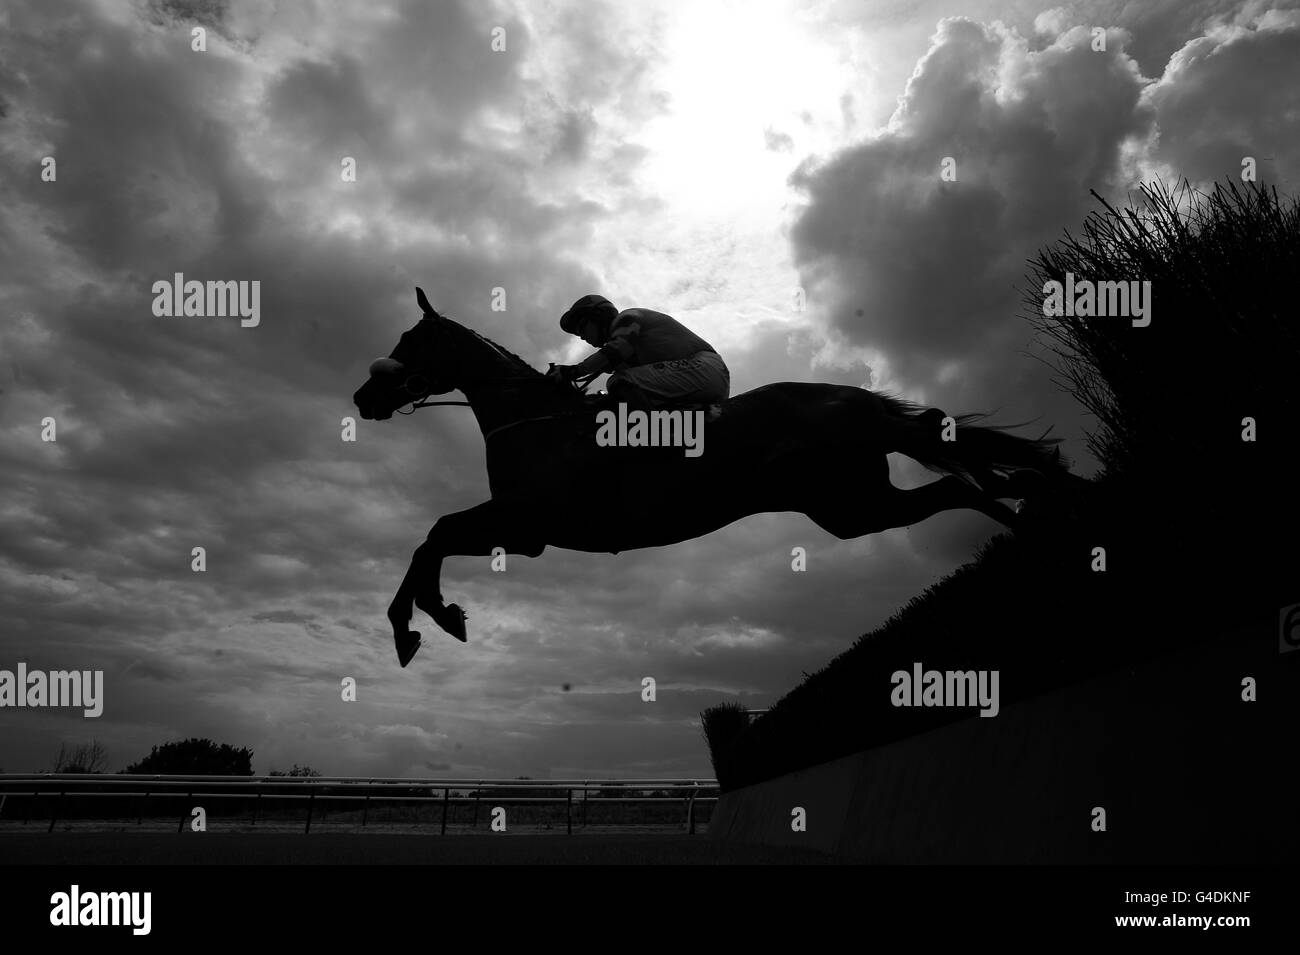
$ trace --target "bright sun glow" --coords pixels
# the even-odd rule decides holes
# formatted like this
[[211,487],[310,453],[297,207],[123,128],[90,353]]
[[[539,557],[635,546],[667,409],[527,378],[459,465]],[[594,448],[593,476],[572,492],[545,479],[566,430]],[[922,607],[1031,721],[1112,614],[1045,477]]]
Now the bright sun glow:
[[[788,197],[786,179],[801,155],[827,146],[828,128],[839,125],[839,98],[849,83],[837,51],[828,39],[815,37],[791,2],[750,4],[718,0],[673,6],[658,84],[672,97],[669,113],[649,124],[637,139],[651,150],[642,174],[642,183],[673,206],[694,216],[733,215],[773,217]],[[790,151],[769,150],[764,136],[766,129],[792,138]]]

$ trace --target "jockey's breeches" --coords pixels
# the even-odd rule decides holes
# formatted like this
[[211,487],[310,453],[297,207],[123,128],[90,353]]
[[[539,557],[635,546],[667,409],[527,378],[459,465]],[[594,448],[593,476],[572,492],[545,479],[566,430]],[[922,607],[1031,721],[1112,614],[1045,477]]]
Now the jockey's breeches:
[[633,386],[641,392],[653,407],[718,404],[729,397],[730,377],[728,368],[716,352],[702,351],[688,358],[658,362],[632,367],[616,372],[610,376],[607,387],[610,395],[616,395],[621,388]]

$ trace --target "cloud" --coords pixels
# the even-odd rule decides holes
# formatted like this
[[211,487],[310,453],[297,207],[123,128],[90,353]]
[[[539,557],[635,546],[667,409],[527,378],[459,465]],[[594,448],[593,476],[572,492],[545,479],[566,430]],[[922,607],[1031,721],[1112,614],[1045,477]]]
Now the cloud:
[[769,127],[764,130],[764,139],[766,148],[771,151],[784,152],[789,152],[793,150],[794,146],[794,140],[789,134],[775,130]]
[[[1078,27],[1038,52],[1009,28],[957,18],[942,21],[886,130],[828,159],[803,163],[792,178],[808,199],[792,230],[792,242],[811,297],[824,313],[831,331],[851,345],[869,346],[883,353],[896,380],[936,401],[985,399],[993,389],[974,384],[1016,377],[1025,360],[1010,347],[1021,332],[1014,288],[1034,247],[1087,213],[1090,188],[1109,190],[1122,180],[1121,145],[1149,129],[1154,117],[1141,103],[1142,80],[1133,62],[1123,54],[1123,35],[1112,37],[1110,56],[1092,52],[1087,31]],[[956,182],[941,181],[941,164],[948,157],[955,163]]]
[[[0,155],[0,247],[8,266],[0,297],[11,320],[0,331],[0,461],[8,496],[0,515],[0,643],[7,657],[106,669],[114,751],[124,761],[165,735],[206,731],[287,763],[331,755],[300,714],[321,717],[339,704],[339,678],[361,672],[364,695],[392,665],[382,610],[412,548],[439,513],[485,497],[479,437],[464,417],[426,417],[419,431],[364,426],[356,444],[340,442],[340,422],[369,362],[417,318],[411,286],[423,283],[439,304],[521,351],[559,336],[549,321],[591,277],[561,252],[608,212],[587,194],[613,156],[604,199],[629,202],[638,196],[628,174],[644,155],[626,143],[622,124],[651,117],[661,105],[638,55],[579,62],[563,52],[611,24],[609,11],[530,26],[510,10],[467,3],[393,3],[382,17],[356,10],[271,23],[258,11],[166,2],[140,11],[30,2],[11,6],[0,53],[0,96],[8,106]],[[160,320],[151,315],[151,283],[179,271],[190,277],[260,279],[263,324],[247,331],[223,320]],[[386,757],[356,754],[368,766],[388,757],[416,767],[429,760],[385,742]],[[509,285],[514,309],[502,315],[486,308],[494,286]],[[188,29],[197,21],[214,28],[205,54],[191,50]],[[32,426],[48,414],[58,421],[58,442],[45,444]],[[59,178],[42,183],[38,158],[55,156]],[[341,157],[357,159],[358,182],[341,182]],[[490,49],[490,27],[507,29],[507,51]],[[196,544],[207,549],[206,574],[189,569]],[[542,129],[555,131],[544,149],[531,138]]]
[[1300,9],[1269,9],[1252,15],[1213,20],[1206,35],[1193,40],[1173,55],[1161,79],[1144,90],[1143,100],[1159,117],[1155,132],[1147,146],[1152,160],[1171,172],[1201,183],[1241,173],[1243,157],[1255,157],[1260,181],[1287,184],[1285,190],[1293,193],[1300,182],[1300,137],[1296,136],[1300,105],[1300,92],[1295,83],[1283,80],[1300,60]]
[[[806,199],[790,231],[795,257],[809,294],[809,307],[838,349],[868,354],[875,384],[954,411],[1001,409],[1001,419],[1038,417],[1068,439],[1066,452],[1081,457],[1084,421],[1043,363],[1044,351],[1032,341],[1019,298],[1026,260],[1097,208],[1091,189],[1121,204],[1143,179],[1188,177],[1199,185],[1239,174],[1242,155],[1262,156],[1260,179],[1296,180],[1296,86],[1287,79],[1300,39],[1296,10],[1202,4],[1135,8],[1101,4],[1073,4],[1042,12],[1028,36],[1009,26],[959,17],[942,20],[887,125],[837,153],[806,159],[791,177]],[[1187,36],[1152,80],[1129,51],[1139,45],[1150,64],[1169,35]],[[1093,50],[1093,26],[1105,26],[1106,51]],[[940,164],[951,159],[956,181],[943,181]]]
[[[1078,435],[1082,417],[1033,361],[1014,311],[1024,257],[1093,208],[1087,189],[1121,193],[1143,169],[1208,175],[1250,149],[1278,176],[1294,178],[1293,85],[1282,81],[1296,32],[1288,13],[1207,5],[1066,9],[1037,32],[959,18],[942,22],[888,126],[815,159],[798,151],[827,124],[776,114],[746,128],[757,159],[790,169],[804,196],[789,237],[810,298],[807,313],[792,311],[790,266],[731,219],[685,222],[639,175],[654,156],[643,133],[673,106],[661,89],[667,7],[402,2],[339,7],[196,4],[88,5],[53,1],[9,4],[0,45],[0,256],[7,266],[0,288],[0,662],[106,671],[106,715],[92,728],[120,767],[164,740],[197,735],[255,749],[258,770],[306,763],[326,772],[397,774],[709,773],[696,716],[724,697],[764,706],[969,554],[992,527],[986,518],[948,514],[920,527],[842,543],[795,514],[758,515],[695,542],[610,557],[551,549],[498,575],[480,558],[447,559],[442,590],[471,610],[470,643],[459,645],[416,616],[427,641],[416,666],[399,671],[382,614],[411,554],[435,519],[488,497],[481,433],[461,408],[358,428],[358,442],[340,441],[341,420],[368,364],[416,320],[411,286],[421,284],[440,307],[539,365],[571,348],[555,322],[576,296],[604,287],[618,251],[637,267],[611,295],[651,307],[665,297],[727,355],[736,392],[773,380],[820,380],[906,390],[961,410],[1029,411]],[[188,277],[261,280],[263,324],[153,317],[151,283],[180,271]],[[0,712],[0,763],[33,770],[89,728],[60,714]],[[830,125],[865,130],[883,91],[856,88],[829,96]],[[1089,50],[1089,23],[1113,24],[1106,56]],[[194,23],[210,27],[208,53],[189,48]],[[57,158],[58,181],[40,181],[41,157]],[[892,462],[897,484],[921,479],[906,462]],[[957,182],[939,182],[940,160],[956,158]],[[640,700],[644,676],[662,687],[655,705]],[[808,573],[790,569],[793,547],[808,549]],[[39,439],[44,416],[57,419],[58,442]],[[357,182],[341,181],[342,157],[357,160]],[[191,571],[192,547],[207,549],[207,571]],[[508,309],[489,309],[493,288],[508,289]],[[357,680],[357,702],[340,698],[343,678]],[[493,28],[505,29],[506,50],[491,49]]]

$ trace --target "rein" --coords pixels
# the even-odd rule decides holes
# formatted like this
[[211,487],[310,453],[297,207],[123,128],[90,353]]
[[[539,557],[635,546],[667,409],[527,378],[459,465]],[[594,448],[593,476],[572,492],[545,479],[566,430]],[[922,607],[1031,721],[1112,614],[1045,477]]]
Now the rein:
[[426,407],[437,406],[470,406],[470,403],[466,401],[426,401],[420,400],[411,403],[411,410],[407,411],[403,411],[400,409],[395,409],[396,413],[409,416],[417,409]]
[[[424,378],[427,384],[428,379],[422,374],[409,375],[402,386],[402,390],[414,396],[409,412],[395,409],[396,413],[408,416],[420,408],[438,406],[471,406],[470,401],[429,401],[425,399],[428,394],[427,388],[417,394],[409,385],[414,378]],[[472,384],[488,382],[524,381],[550,385],[554,384],[548,377],[518,376],[505,376],[476,379]],[[484,435],[485,441],[493,435],[505,429],[530,421],[546,420],[565,416],[561,413],[521,419],[497,427]],[[581,378],[572,379],[570,383],[579,394],[585,394],[587,389],[602,372],[596,372]],[[459,360],[460,351],[454,340],[447,338],[448,342]]]

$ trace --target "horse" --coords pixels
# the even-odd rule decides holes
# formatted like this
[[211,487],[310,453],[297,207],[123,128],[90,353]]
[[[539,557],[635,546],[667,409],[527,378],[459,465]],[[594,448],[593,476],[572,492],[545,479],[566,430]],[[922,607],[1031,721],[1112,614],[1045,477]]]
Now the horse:
[[[1006,433],[1007,426],[975,425],[983,413],[955,416],[860,387],[815,383],[775,382],[730,398],[704,427],[703,453],[688,457],[680,447],[602,446],[595,438],[601,396],[586,396],[571,383],[559,384],[495,342],[435,311],[421,289],[415,289],[422,316],[386,358],[376,359],[353,400],[363,420],[384,421],[410,403],[413,409],[434,404],[469,405],[484,436],[491,499],[473,507],[439,517],[415,553],[387,612],[401,666],[406,667],[420,646],[421,634],[408,628],[416,607],[428,614],[441,629],[462,642],[467,640],[465,611],[444,601],[440,586],[441,563],[447,556],[541,555],[547,546],[602,554],[671,545],[711,533],[751,514],[797,511],[837,538],[850,539],[919,522],[943,510],[974,509],[1015,530],[1018,515],[999,499],[1024,498],[1051,477],[1069,473],[1053,438],[1030,439]],[[919,488],[899,489],[890,484],[887,453],[903,453],[942,477]],[[429,401],[458,389],[468,401]],[[604,506],[589,506],[594,491]]]

